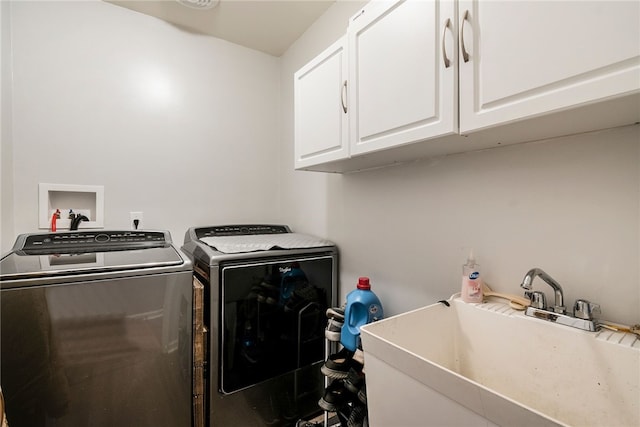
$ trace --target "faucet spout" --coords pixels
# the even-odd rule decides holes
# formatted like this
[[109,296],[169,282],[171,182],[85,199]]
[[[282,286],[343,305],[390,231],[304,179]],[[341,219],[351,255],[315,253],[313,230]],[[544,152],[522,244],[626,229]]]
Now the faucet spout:
[[89,221],[89,217],[88,219],[85,215],[78,215],[71,221],[70,228],[71,231],[78,230],[81,221]]
[[564,305],[563,290],[559,283],[557,282],[550,276],[540,268],[533,268],[527,272],[521,284],[521,287],[527,290],[531,290],[533,279],[538,276],[549,285],[551,286],[554,292],[555,301],[553,310],[554,312],[563,314],[567,311]]

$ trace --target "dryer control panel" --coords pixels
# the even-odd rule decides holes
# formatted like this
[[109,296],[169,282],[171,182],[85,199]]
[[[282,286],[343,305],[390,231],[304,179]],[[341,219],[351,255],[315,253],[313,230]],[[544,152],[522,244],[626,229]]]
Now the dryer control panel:
[[227,236],[251,235],[268,234],[278,234],[289,233],[291,232],[288,226],[284,225],[271,225],[249,224],[243,225],[226,225],[206,227],[198,228],[195,230],[197,238]]

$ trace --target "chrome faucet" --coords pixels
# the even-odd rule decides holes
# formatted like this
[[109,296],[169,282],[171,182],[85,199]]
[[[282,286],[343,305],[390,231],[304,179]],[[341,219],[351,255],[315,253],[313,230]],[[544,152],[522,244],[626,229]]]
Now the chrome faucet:
[[[533,279],[538,276],[554,289],[555,300],[553,310],[554,313],[566,314],[566,308],[564,305],[564,299],[562,287],[550,276],[541,269],[539,268],[533,268],[527,272],[520,286],[528,291],[531,291]],[[524,293],[530,298],[532,294],[531,292]],[[543,309],[547,307],[539,307]]]
[[[566,313],[562,287],[551,277],[540,268],[533,268],[527,272],[520,286],[526,290],[525,295],[532,301],[530,306],[525,310],[525,315],[589,331],[597,331],[601,326],[592,314],[601,312],[599,305],[580,299],[576,301],[573,310],[573,315]],[[534,278],[538,276],[554,289],[555,299],[553,308],[548,308],[546,302],[544,293],[537,291],[531,291]]]

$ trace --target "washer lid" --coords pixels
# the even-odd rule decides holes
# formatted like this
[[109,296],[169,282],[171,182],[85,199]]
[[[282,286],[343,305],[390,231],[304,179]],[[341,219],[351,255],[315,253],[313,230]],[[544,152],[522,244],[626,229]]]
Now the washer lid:
[[185,261],[171,244],[169,232],[131,231],[82,231],[73,232],[34,234],[24,234],[19,236],[11,252],[0,260],[0,279],[5,280],[27,279],[55,275],[63,275],[151,268],[156,267],[182,265]]

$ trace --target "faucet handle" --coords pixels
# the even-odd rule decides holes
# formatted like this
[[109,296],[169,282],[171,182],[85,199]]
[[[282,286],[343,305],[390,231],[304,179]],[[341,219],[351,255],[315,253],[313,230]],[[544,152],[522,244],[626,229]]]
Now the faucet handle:
[[601,314],[601,309],[599,304],[592,303],[586,300],[582,299],[577,299],[574,305],[574,317],[586,320],[593,320],[593,314]]
[[527,291],[526,293],[525,291],[525,296],[529,298],[531,301],[531,305],[532,307],[545,310],[547,307],[545,294],[543,292],[539,291],[535,291],[531,292]]

